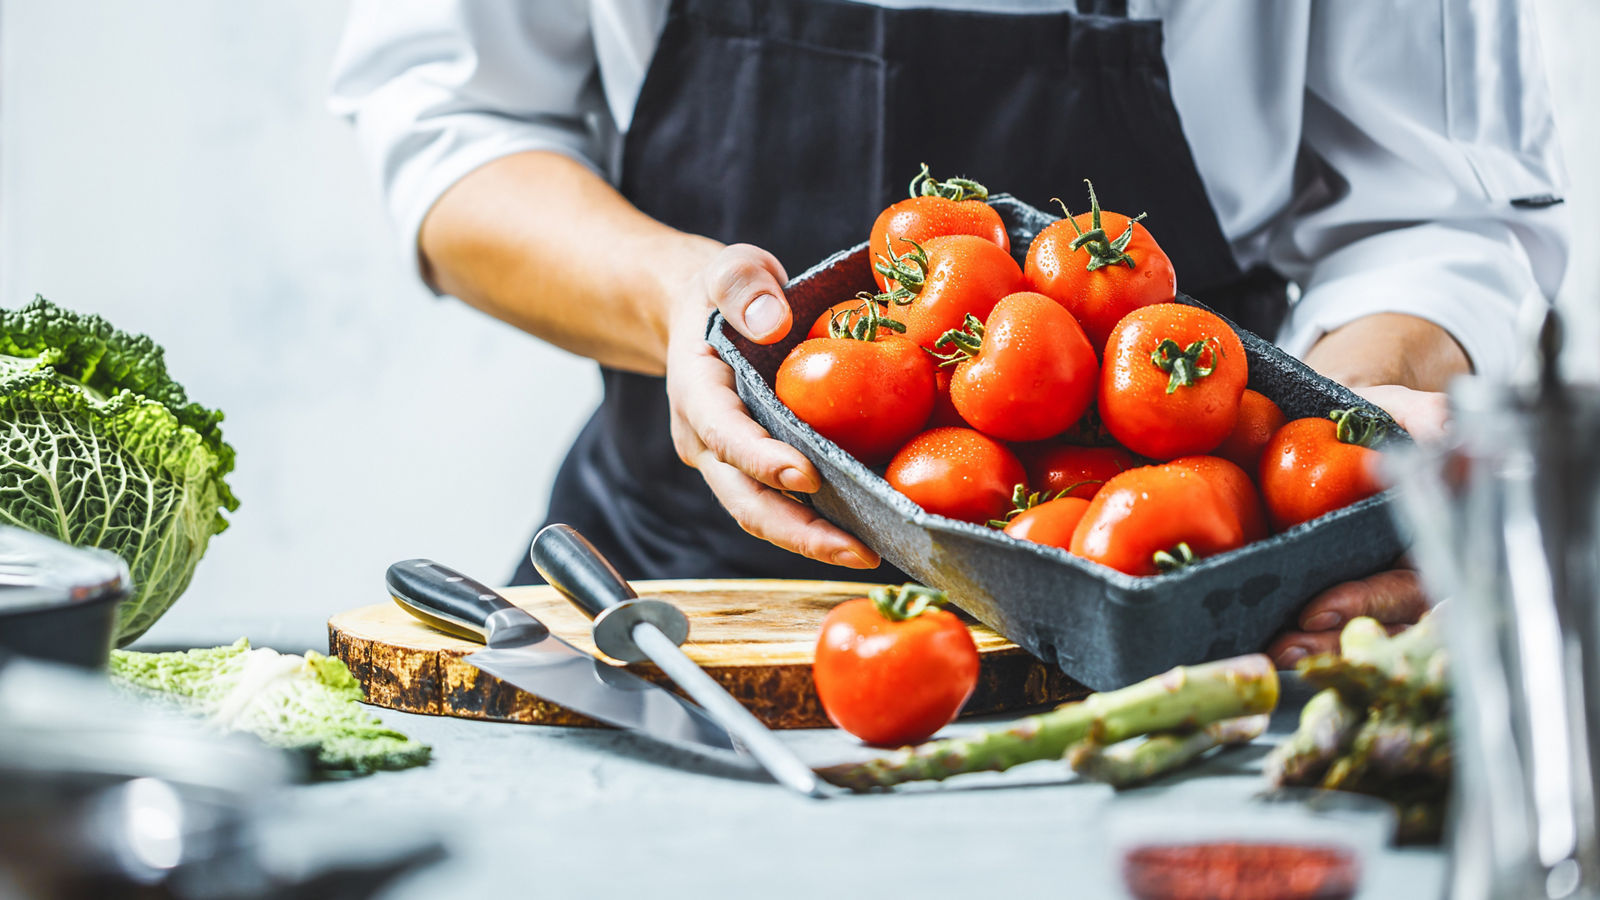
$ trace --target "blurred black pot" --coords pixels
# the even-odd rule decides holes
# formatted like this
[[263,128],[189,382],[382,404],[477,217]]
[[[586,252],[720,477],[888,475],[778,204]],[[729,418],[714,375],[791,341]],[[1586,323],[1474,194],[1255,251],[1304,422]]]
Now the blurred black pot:
[[119,557],[106,551],[75,548],[45,536],[14,527],[0,526],[0,651],[96,669],[106,664],[112,644],[118,603],[126,597],[131,587],[127,566]]

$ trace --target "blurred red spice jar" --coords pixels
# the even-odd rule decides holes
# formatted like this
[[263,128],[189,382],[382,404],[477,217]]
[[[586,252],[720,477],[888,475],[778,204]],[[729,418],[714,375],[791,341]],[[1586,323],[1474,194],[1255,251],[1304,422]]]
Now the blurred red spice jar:
[[1123,857],[1123,876],[1130,893],[1139,900],[1347,900],[1355,895],[1360,872],[1353,853],[1338,847],[1273,843],[1214,842],[1140,847],[1128,851]]

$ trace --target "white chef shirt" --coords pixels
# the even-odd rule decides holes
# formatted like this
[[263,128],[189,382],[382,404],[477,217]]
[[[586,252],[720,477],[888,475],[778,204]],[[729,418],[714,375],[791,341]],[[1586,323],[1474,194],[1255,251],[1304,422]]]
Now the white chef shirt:
[[[1302,288],[1277,341],[1301,356],[1326,332],[1372,312],[1405,312],[1436,322],[1457,338],[1480,373],[1504,376],[1515,364],[1517,311],[1555,294],[1567,261],[1565,207],[1520,208],[1513,199],[1561,196],[1565,183],[1531,11],[1517,0],[1129,0],[1130,16],[1161,18],[1172,93],[1202,180],[1241,267],[1268,263]],[[662,0],[355,0],[335,66],[330,106],[351,121],[376,171],[408,257],[414,258],[420,223],[442,193],[465,174],[501,156],[528,150],[555,150],[617,183],[621,145],[669,6]],[[1073,0],[889,0],[878,5],[966,8],[1010,12],[1073,8]],[[1301,155],[1315,156],[1332,176],[1331,191],[1312,188]]]

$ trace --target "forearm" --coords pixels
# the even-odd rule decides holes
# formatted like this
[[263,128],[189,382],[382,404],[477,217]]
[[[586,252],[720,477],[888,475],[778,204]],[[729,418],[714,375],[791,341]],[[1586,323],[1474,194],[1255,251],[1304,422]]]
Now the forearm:
[[1469,358],[1449,332],[1426,319],[1398,313],[1379,313],[1360,318],[1324,335],[1305,356],[1306,363],[1327,377],[1351,387],[1368,387],[1376,385],[1399,385],[1422,391],[1442,391],[1455,376],[1473,371]]
[[531,152],[507,156],[475,170],[446,191],[423,221],[418,243],[426,274],[439,289],[551,343],[612,367],[656,375],[664,374],[671,298],[721,247],[717,242],[670,228],[639,212],[605,181],[581,165],[556,153]]

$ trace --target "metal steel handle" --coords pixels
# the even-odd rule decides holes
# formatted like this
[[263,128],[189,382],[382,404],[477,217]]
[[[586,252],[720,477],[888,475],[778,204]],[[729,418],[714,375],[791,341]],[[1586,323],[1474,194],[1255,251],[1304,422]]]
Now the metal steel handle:
[[568,598],[591,619],[614,607],[636,598],[637,594],[616,570],[589,541],[569,525],[552,523],[536,533],[530,548],[530,557],[534,566],[545,580]]
[[550,524],[537,533],[530,547],[530,558],[534,566],[547,581],[594,621],[592,635],[597,647],[609,656],[627,662],[639,662],[649,658],[633,639],[633,628],[641,623],[654,625],[675,645],[680,645],[688,638],[688,619],[675,607],[663,600],[640,598],[616,570],[588,540],[567,524]]
[[534,617],[510,603],[491,589],[453,569],[428,559],[411,559],[391,564],[386,573],[386,583],[391,594],[400,605],[416,617],[439,629],[461,637],[495,646],[508,646],[538,641],[549,635],[548,629]]

